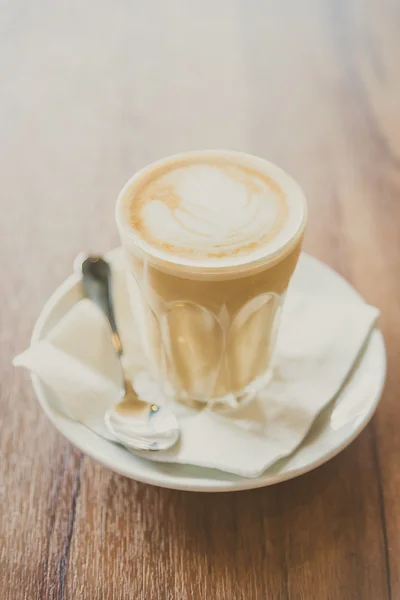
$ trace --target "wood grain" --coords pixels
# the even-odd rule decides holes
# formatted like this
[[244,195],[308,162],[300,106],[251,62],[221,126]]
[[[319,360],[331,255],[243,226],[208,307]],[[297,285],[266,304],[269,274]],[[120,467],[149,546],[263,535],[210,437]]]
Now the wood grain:
[[[0,15],[1,212],[0,227],[0,370],[1,425],[0,502],[0,596],[2,600],[38,599],[91,600],[153,599],[306,600],[383,600],[400,598],[400,474],[397,464],[400,453],[399,423],[400,239],[400,8],[396,0],[177,0],[57,2],[16,0],[3,3]],[[298,479],[271,488],[226,495],[205,495],[157,489],[117,476],[75,451],[49,424],[35,400],[28,376],[11,368],[11,357],[28,344],[33,322],[51,291],[69,274],[74,256],[82,249],[104,251],[118,244],[112,212],[117,191],[135,170],[154,159],[180,150],[222,146],[256,153],[282,165],[301,182],[310,201],[310,219],[305,248],[344,274],[367,299],[382,310],[381,322],[388,348],[389,373],[385,394],[373,422],[347,450],[326,465]]]

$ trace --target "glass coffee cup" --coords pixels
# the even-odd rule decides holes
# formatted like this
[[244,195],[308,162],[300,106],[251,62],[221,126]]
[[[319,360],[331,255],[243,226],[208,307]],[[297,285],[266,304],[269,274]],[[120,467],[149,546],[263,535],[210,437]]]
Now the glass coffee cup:
[[116,219],[126,259],[128,284],[132,308],[151,375],[162,384],[167,394],[172,394],[180,401],[220,402],[239,403],[267,385],[271,377],[273,355],[284,296],[299,258],[307,215],[306,198],[296,182],[280,168],[258,157],[230,151],[202,151],[182,154],[161,160],[141,170],[126,183],[117,200]]

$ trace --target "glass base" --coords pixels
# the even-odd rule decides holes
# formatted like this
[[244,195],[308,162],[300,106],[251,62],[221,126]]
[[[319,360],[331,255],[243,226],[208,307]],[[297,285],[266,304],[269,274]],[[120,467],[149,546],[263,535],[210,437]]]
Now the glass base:
[[236,393],[232,393],[217,397],[196,397],[183,394],[177,395],[168,384],[165,388],[167,395],[182,403],[194,408],[203,408],[208,407],[219,411],[228,410],[235,410],[247,405],[256,397],[259,392],[268,386],[272,378],[272,367],[267,372],[259,376],[249,384],[242,390]]

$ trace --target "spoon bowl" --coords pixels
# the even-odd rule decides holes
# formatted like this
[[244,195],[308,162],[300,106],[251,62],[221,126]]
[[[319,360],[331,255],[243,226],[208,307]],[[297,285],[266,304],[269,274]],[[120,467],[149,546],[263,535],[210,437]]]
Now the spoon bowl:
[[175,415],[164,407],[146,402],[140,399],[129,383],[127,383],[127,389],[123,400],[108,410],[105,416],[105,423],[109,431],[125,446],[129,449],[154,451],[167,449],[176,443],[179,437],[179,426]]

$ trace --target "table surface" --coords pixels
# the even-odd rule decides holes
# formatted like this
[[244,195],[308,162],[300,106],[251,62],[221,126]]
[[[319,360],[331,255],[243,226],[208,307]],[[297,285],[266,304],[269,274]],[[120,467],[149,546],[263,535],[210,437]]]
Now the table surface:
[[[1,205],[0,234],[0,370],[1,417],[0,510],[0,588],[2,600],[37,599],[131,599],[382,600],[400,598],[400,512],[399,437],[400,267],[400,6],[396,0],[184,0],[31,2],[16,0],[3,3],[0,18]],[[131,173],[150,161],[178,151],[209,147],[232,148],[259,154],[283,166],[299,180],[309,197],[310,219],[304,248],[342,273],[368,301],[380,308],[389,361],[387,387],[374,420],[351,446],[326,465],[298,479],[269,488],[237,493],[206,495],[157,489],[116,475],[76,451],[52,427],[37,405],[27,373],[11,368],[11,357],[27,346],[34,321],[51,292],[70,272],[74,256],[82,250],[105,251],[119,243],[113,221],[114,198]]]

